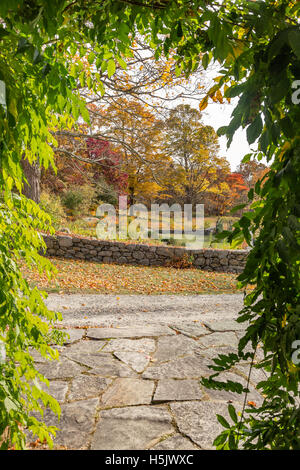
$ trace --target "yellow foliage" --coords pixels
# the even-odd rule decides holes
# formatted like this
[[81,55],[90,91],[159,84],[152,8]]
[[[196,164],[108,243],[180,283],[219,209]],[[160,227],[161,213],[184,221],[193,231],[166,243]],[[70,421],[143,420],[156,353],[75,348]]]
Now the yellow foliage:
[[208,96],[205,96],[201,101],[199,104],[199,110],[202,111],[208,106]]

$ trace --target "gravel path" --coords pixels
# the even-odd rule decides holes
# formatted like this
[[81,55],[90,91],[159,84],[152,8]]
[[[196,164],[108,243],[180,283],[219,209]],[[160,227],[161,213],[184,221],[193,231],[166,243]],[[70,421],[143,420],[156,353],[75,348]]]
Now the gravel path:
[[129,325],[133,322],[142,324],[145,322],[166,324],[173,320],[192,321],[203,319],[235,319],[243,306],[243,294],[183,295],[111,295],[73,294],[67,295],[49,294],[46,303],[50,309],[60,311],[63,315],[61,325],[94,326]]

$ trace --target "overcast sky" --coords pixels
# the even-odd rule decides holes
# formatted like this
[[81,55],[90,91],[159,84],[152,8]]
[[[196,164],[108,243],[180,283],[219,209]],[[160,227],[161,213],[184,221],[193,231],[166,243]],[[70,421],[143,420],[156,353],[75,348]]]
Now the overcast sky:
[[[246,136],[246,131],[240,128],[235,133],[231,146],[227,150],[227,140],[225,136],[219,137],[220,150],[219,155],[226,157],[231,166],[231,170],[235,171],[238,166],[245,155],[251,152],[251,150],[248,144]],[[209,104],[206,109],[202,113],[202,122],[205,124],[210,125],[217,131],[219,127],[225,126],[229,124],[231,120],[231,115],[240,98],[237,97],[232,99],[230,105],[224,98],[224,104],[215,103],[209,100]],[[220,75],[218,64],[210,64],[207,70],[204,74],[204,77],[210,81],[210,87],[216,83],[212,79]],[[252,146],[252,150],[257,146]]]
[[[219,138],[220,149],[219,156],[225,156],[230,163],[232,172],[233,170],[234,172],[244,156],[251,151],[246,138],[246,130],[239,129],[235,134],[230,147],[227,150],[227,139],[223,136]],[[220,127],[228,125],[231,119],[231,114],[235,106],[232,102],[223,104],[215,103],[210,103],[203,113],[203,123],[211,125],[216,131]]]

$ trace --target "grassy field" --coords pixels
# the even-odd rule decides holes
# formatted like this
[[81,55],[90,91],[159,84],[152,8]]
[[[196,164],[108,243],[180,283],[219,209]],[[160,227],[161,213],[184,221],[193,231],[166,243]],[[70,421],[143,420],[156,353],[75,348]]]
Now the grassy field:
[[105,264],[91,262],[50,258],[57,271],[56,277],[49,281],[45,275],[39,275],[36,271],[23,267],[23,274],[30,284],[48,292],[66,293],[137,294],[187,294],[234,293],[240,292],[237,287],[236,274],[208,272],[193,268],[183,269],[178,269],[166,267],[151,267]]
[[[97,237],[96,228],[97,220],[94,219],[90,222],[83,219],[79,219],[75,221],[69,221],[63,225],[70,230],[71,234],[89,237]],[[118,237],[118,226],[117,229],[117,240],[133,243],[144,243],[154,245],[162,245],[169,244],[177,246],[185,246],[186,240],[184,235],[179,239],[175,239],[172,235],[168,240],[161,234],[159,239],[154,239],[148,238],[144,239],[132,240],[128,238],[124,240]],[[213,243],[213,234],[209,235],[204,235],[204,241],[203,248],[210,248],[229,249],[231,248],[230,244],[224,241],[224,242]],[[229,229],[230,225],[237,221],[238,217],[222,217],[223,229]],[[205,228],[214,228],[216,225],[217,217],[205,217]],[[170,221],[170,230],[177,229],[181,229],[181,226],[175,225],[173,218]],[[159,221],[159,230],[163,229],[162,220]],[[129,216],[128,221],[129,223],[133,218]],[[192,229],[196,229],[194,225]],[[150,224],[149,229],[150,231]]]

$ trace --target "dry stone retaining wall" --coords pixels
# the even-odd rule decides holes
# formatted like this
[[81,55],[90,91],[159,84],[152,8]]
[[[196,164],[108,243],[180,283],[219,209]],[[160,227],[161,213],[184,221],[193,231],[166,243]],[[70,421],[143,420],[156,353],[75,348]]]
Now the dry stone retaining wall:
[[211,271],[230,272],[237,273],[242,271],[248,252],[247,250],[223,250],[209,249],[193,250],[182,247],[164,246],[158,246],[142,244],[130,244],[112,241],[57,235],[53,236],[47,235],[43,235],[47,248],[46,256],[59,257],[92,261],[102,263],[113,263],[152,266],[166,266],[178,261],[183,258],[189,260],[195,268]]

